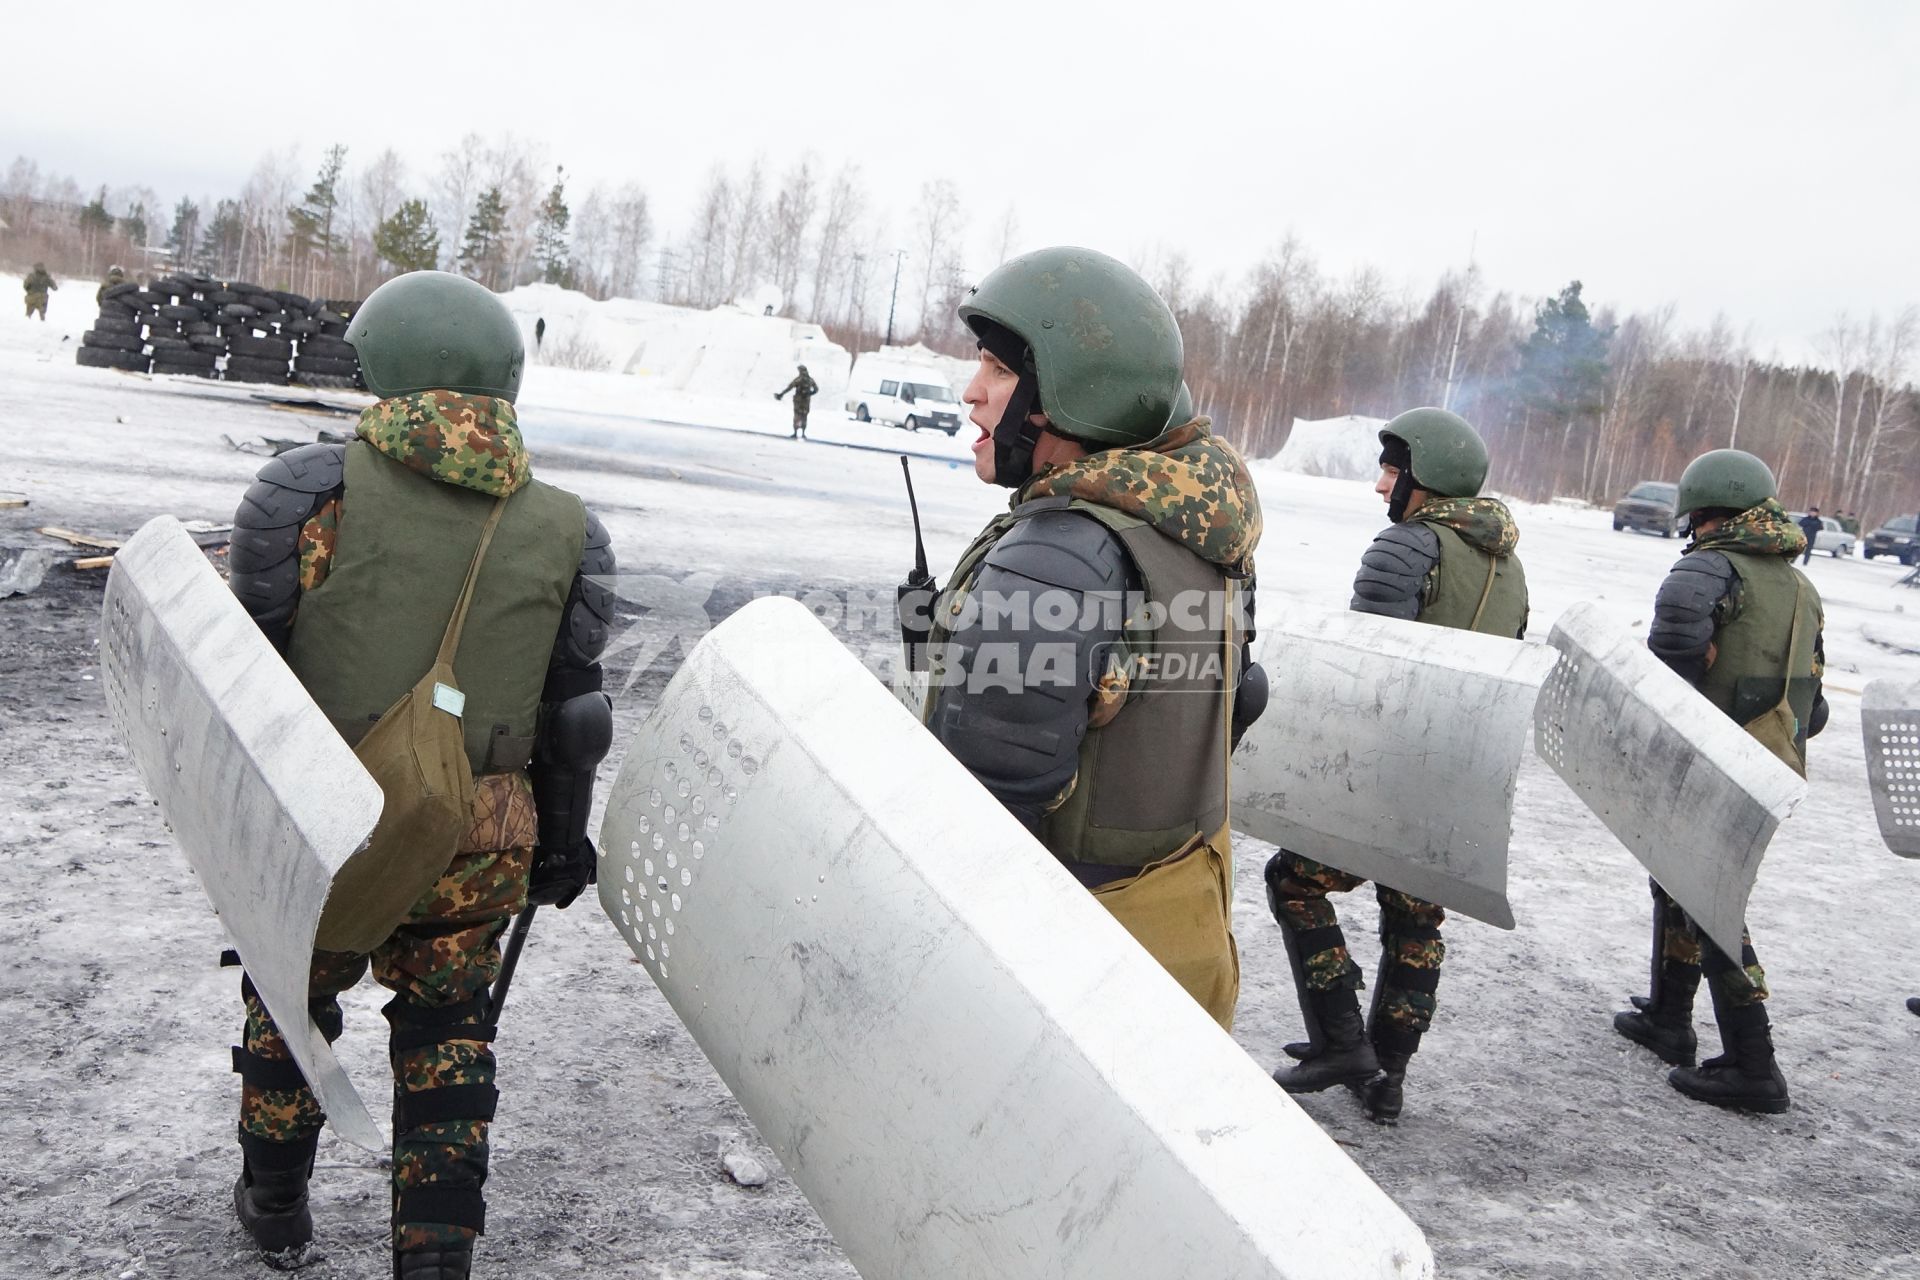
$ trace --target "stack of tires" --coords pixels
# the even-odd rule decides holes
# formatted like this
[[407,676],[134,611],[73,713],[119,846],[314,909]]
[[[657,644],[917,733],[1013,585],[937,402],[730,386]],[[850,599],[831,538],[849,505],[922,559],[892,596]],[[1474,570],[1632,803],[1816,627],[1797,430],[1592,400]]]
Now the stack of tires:
[[108,288],[102,296],[99,314],[92,328],[84,333],[81,345],[76,352],[77,363],[83,366],[115,369],[145,373],[150,368],[142,333],[141,306],[131,300],[131,296],[142,292],[136,284],[125,283]]
[[76,361],[83,365],[163,374],[196,376],[259,384],[347,388],[364,388],[356,353],[346,339],[348,321],[359,303],[350,301],[312,301],[300,295],[244,282],[221,282],[203,275],[165,276],[144,287],[128,283],[104,291],[95,327],[85,333]]
[[217,377],[217,362],[226,351],[226,343],[211,296],[219,287],[217,282],[206,276],[170,276],[157,279],[139,292],[147,334],[147,345],[152,355],[152,373],[209,378]]
[[309,321],[310,329],[303,328],[293,360],[295,381],[315,387],[350,388],[364,387],[355,350],[346,340],[348,321],[359,303],[350,301],[331,300],[312,302]]

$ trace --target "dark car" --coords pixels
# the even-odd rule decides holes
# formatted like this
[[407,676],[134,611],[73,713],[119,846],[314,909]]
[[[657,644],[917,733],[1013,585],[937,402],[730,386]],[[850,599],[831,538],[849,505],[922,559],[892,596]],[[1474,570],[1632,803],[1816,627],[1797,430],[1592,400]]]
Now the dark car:
[[1902,515],[1891,518],[1868,534],[1863,543],[1863,556],[1870,560],[1878,556],[1892,556],[1908,566],[1920,562],[1920,537],[1916,536],[1916,515]]
[[1663,482],[1643,482],[1636,485],[1613,508],[1613,529],[1617,531],[1627,528],[1644,529],[1660,533],[1663,537],[1672,538],[1679,526],[1676,511],[1677,485]]

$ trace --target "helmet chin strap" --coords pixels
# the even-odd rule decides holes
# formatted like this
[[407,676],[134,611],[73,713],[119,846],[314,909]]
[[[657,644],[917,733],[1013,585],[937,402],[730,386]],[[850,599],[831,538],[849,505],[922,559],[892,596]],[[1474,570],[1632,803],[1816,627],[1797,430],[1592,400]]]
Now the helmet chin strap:
[[1037,378],[1029,371],[1023,371],[992,436],[995,462],[995,484],[1015,490],[1032,477],[1034,450],[1044,429],[1030,421],[1037,408],[1038,393]]

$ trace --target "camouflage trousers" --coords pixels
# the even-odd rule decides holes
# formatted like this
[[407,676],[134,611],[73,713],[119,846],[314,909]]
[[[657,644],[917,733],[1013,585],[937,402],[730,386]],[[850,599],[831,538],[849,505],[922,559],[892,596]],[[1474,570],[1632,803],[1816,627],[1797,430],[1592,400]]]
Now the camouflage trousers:
[[48,296],[44,293],[27,293],[25,300],[25,318],[32,318],[37,311],[41,319],[45,322],[48,303]]
[[[1383,885],[1375,885],[1381,909],[1381,969],[1368,1025],[1375,1045],[1381,1052],[1411,1054],[1432,1022],[1445,946],[1440,934],[1445,909]],[[1271,905],[1299,935],[1310,940],[1300,961],[1307,987],[1313,990],[1364,989],[1365,977],[1346,946],[1329,894],[1352,891],[1368,881],[1283,849],[1267,864],[1266,875]]]
[[[487,1175],[489,1126],[496,1096],[488,992],[500,969],[500,936],[510,916],[524,909],[537,815],[525,773],[487,775],[476,779],[474,820],[446,870],[392,934],[367,955],[316,950],[311,969],[309,1012],[330,1042],[341,1034],[343,1019],[337,997],[371,970],[376,981],[396,994],[382,1009],[391,1026],[390,1055],[395,1077],[393,1244],[397,1250],[455,1243],[478,1234],[479,1193]],[[243,1078],[240,1125],[242,1132],[274,1143],[309,1140],[325,1121],[316,1099],[304,1082],[288,1088],[263,1087]],[[291,1059],[287,1046],[248,979],[243,979],[245,1053],[270,1064]]]
[[1720,997],[1736,1008],[1763,1002],[1770,996],[1765,976],[1744,925],[1742,933],[1742,955],[1738,964],[1701,931],[1694,920],[1651,877],[1649,881],[1657,907],[1665,907],[1660,942],[1662,960],[1673,964],[1693,967],[1718,989]]
[[793,404],[793,422],[792,429],[795,434],[804,433],[807,425],[810,408],[810,402],[796,398]]

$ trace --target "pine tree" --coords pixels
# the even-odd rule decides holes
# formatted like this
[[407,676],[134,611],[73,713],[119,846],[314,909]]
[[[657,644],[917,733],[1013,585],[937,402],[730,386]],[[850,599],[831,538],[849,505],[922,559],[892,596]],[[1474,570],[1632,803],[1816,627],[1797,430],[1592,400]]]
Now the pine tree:
[[103,186],[94,200],[82,208],[77,218],[78,227],[90,237],[111,231],[115,220],[106,208],[106,190]]
[[182,197],[175,210],[173,223],[167,239],[167,246],[172,253],[175,263],[183,267],[190,266],[193,262],[199,238],[200,210],[189,199]]
[[482,192],[469,219],[458,260],[463,273],[491,288],[497,287],[502,255],[506,221],[506,205],[499,186],[492,186]]
[[1582,298],[1582,282],[1572,281],[1557,297],[1541,302],[1536,309],[1534,331],[1520,349],[1521,363],[1518,375],[1522,398],[1532,410],[1560,423],[1597,412],[1601,407],[1611,329],[1595,329]]
[[244,210],[238,201],[223,198],[218,202],[203,239],[202,250],[206,263],[215,274],[228,277],[239,270],[238,260],[245,241],[246,232]]
[[555,182],[539,209],[537,226],[535,255],[541,271],[541,279],[548,283],[572,288],[574,275],[570,261],[569,228],[571,216],[565,197],[563,168],[557,166]]
[[296,254],[309,260],[317,256],[330,265],[333,254],[342,247],[332,228],[339,201],[339,184],[344,169],[345,145],[335,144],[324,153],[321,168],[314,183],[300,203],[288,212],[290,228],[289,238]]
[[147,242],[148,233],[147,224],[147,213],[144,204],[136,204],[119,222],[121,233],[134,246],[144,246]]
[[432,269],[439,263],[440,238],[435,222],[424,201],[416,199],[406,201],[373,231],[373,245],[377,254],[401,272]]

